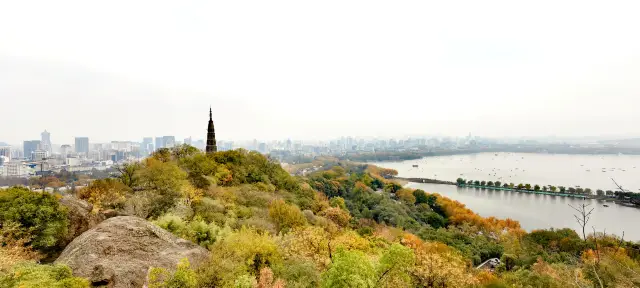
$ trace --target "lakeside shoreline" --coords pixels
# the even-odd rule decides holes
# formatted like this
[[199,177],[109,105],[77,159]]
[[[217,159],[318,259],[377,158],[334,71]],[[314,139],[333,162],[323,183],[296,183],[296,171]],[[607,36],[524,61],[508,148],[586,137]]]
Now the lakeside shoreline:
[[455,182],[426,178],[402,177],[394,176],[392,179],[400,182],[401,186],[406,186],[409,182],[413,183],[430,184],[446,185],[467,188],[494,190],[532,194],[555,196],[573,198],[598,200],[605,202],[612,202],[623,206],[636,208],[640,209],[640,206],[639,206],[627,201],[621,201],[614,197],[591,195],[585,195],[565,193],[546,191],[539,191],[523,189],[503,187],[469,184],[459,184]]

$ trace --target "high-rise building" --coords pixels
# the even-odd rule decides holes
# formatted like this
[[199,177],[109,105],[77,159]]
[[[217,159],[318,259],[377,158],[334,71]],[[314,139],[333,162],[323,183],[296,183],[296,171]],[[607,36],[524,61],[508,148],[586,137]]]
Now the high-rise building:
[[23,142],[23,146],[24,158],[31,160],[33,159],[33,152],[40,149],[41,145],[41,141],[39,140],[33,140],[29,141],[25,141]]
[[48,152],[44,150],[35,150],[33,153],[33,161],[42,161],[47,159],[47,154]]
[[50,156],[52,153],[52,146],[50,138],[50,133],[45,130],[45,131],[41,133],[41,150],[42,150],[46,151]]
[[144,137],[143,140],[142,144],[140,148],[142,155],[145,156],[149,155],[153,150],[152,148],[153,144],[153,138],[151,137]]
[[217,146],[215,137],[215,133],[214,124],[212,118],[212,111],[210,107],[210,118],[208,122],[207,136],[206,151],[208,153],[213,153],[217,152]]
[[192,138],[190,137],[188,138],[184,138],[184,142],[183,143],[187,145],[192,145]]
[[72,151],[71,147],[72,146],[64,144],[66,145],[61,145],[60,150],[60,152],[63,158],[66,158],[68,154],[70,154]]
[[155,149],[157,150],[165,147],[164,144],[164,142],[163,137],[160,136],[155,138]]
[[11,146],[2,146],[4,147],[0,147],[0,156],[2,156],[6,157],[9,162],[12,158],[12,153]]
[[163,147],[166,148],[172,148],[176,146],[175,136],[163,136]]
[[89,138],[87,137],[76,137],[75,140],[75,149],[76,153],[81,154],[85,155],[83,156],[88,156],[89,154]]

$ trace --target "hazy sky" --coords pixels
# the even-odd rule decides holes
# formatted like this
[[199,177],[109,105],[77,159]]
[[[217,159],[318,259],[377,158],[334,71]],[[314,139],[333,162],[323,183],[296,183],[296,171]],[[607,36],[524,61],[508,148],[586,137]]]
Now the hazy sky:
[[344,1],[156,1],[4,1],[0,2],[0,141],[19,143],[27,139],[38,139],[44,128],[51,132],[53,143],[72,143],[74,136],[89,136],[92,142],[115,140],[139,140],[144,136],[205,137],[209,103],[213,107],[218,139],[324,138],[344,135],[395,136],[417,134],[508,136],[557,136],[607,135],[638,136],[640,119],[640,1],[527,1]]

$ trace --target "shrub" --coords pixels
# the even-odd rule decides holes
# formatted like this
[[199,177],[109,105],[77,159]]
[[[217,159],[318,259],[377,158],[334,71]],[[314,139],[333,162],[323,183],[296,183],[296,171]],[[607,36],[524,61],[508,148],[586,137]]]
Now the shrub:
[[190,268],[190,264],[187,258],[183,258],[179,263],[175,272],[171,273],[167,270],[163,268],[154,268],[150,269],[148,279],[149,277],[149,288],[194,288],[198,287],[197,276],[195,271]]
[[350,214],[346,211],[339,208],[332,207],[325,210],[320,213],[320,216],[324,217],[330,220],[339,226],[344,227],[348,225],[349,221],[351,218]]
[[170,214],[166,214],[157,219],[159,220],[154,221],[155,224],[164,229],[181,238],[186,225],[185,221],[181,218],[175,215]]
[[12,233],[14,238],[22,238],[29,239],[28,244],[32,245],[35,249],[46,252],[56,246],[66,235],[68,226],[67,209],[59,204],[57,198],[49,193],[33,192],[25,188],[11,188],[6,190],[0,190],[0,225],[5,228],[14,223],[16,229]]
[[270,205],[269,210],[269,216],[276,226],[277,231],[287,231],[298,226],[302,226],[306,224],[306,220],[304,216],[300,210],[297,206],[287,204],[282,200],[276,200]]
[[107,179],[94,180],[85,188],[78,190],[77,194],[78,198],[85,200],[94,205],[94,210],[117,208],[124,208],[125,196],[129,188],[124,184],[118,180],[110,178],[105,178]]
[[211,222],[217,219],[220,215],[225,213],[226,209],[223,203],[219,200],[215,200],[205,196],[202,200],[193,205],[195,216],[199,217],[208,222]]
[[299,259],[291,259],[280,265],[274,265],[273,269],[276,276],[286,280],[286,288],[295,288],[318,287],[320,282],[320,275],[314,263],[310,261],[306,261]]
[[7,274],[0,274],[0,287],[37,287],[68,288],[79,288],[90,287],[90,284],[88,280],[78,277],[74,277],[70,268],[64,265],[40,265],[32,263],[25,263],[14,266]]
[[[41,255],[33,250],[31,246],[25,246],[27,239],[11,239],[10,236],[0,235],[0,243],[3,243],[0,246],[0,274],[9,270],[13,266],[20,263],[30,261],[37,261],[41,259]],[[10,234],[5,231],[7,227],[3,227],[3,234]],[[9,228],[10,231],[13,228]]]
[[340,197],[332,197],[329,202],[331,207],[336,207],[342,209],[347,210],[344,198]]
[[260,233],[251,228],[243,227],[238,231],[232,233],[221,240],[216,242],[211,248],[212,254],[208,264],[202,265],[198,273],[200,279],[199,283],[201,287],[233,287],[236,280],[243,275],[257,275],[262,268],[281,264],[281,257],[276,240],[266,233]]
[[221,229],[213,223],[208,224],[201,220],[193,220],[186,226],[183,234],[185,238],[194,242],[204,247],[208,247],[214,243],[217,239]]

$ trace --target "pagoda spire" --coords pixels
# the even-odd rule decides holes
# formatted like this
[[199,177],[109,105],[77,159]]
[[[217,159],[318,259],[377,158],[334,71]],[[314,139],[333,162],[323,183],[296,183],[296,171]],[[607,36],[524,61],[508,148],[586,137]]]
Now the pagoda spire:
[[213,153],[217,152],[217,146],[215,137],[215,133],[214,124],[212,118],[212,110],[210,105],[210,111],[209,115],[210,117],[208,123],[207,133],[206,152],[209,153]]

